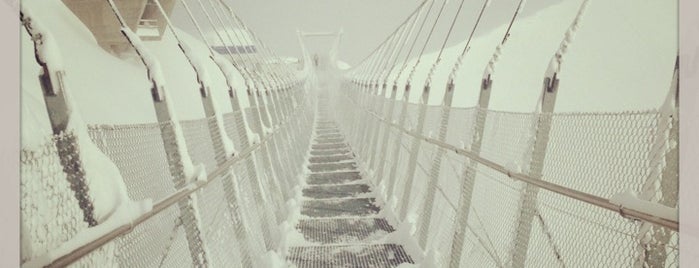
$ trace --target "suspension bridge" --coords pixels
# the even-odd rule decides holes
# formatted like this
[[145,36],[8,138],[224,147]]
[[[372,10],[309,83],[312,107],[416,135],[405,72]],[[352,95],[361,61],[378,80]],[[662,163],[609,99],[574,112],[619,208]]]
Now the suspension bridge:
[[[480,1],[465,41],[449,52],[449,40],[465,36],[455,30],[466,1],[423,1],[360,63],[346,71],[337,67],[343,32],[296,32],[303,53],[298,66],[281,59],[223,0],[146,0],[137,9],[124,1],[91,1],[91,12],[101,12],[101,21],[93,24],[72,1],[27,1],[21,8],[24,48],[31,48],[22,62],[39,75],[23,80],[24,89],[41,95],[40,105],[34,111],[47,124],[34,127],[51,132],[30,145],[24,140],[21,158],[22,267],[547,267],[678,267],[678,137],[677,64],[668,72],[673,82],[660,90],[668,95],[660,108],[640,111],[568,113],[554,111],[566,55],[591,1],[581,0],[560,39],[541,80],[540,96],[534,112],[508,112],[489,108],[498,60],[512,38],[526,1],[519,0],[509,16],[478,86],[458,84],[460,70],[466,63],[482,19],[487,16],[490,1]],[[116,58],[137,66],[145,86],[137,90],[142,102],[111,104],[147,113],[151,122],[99,123],[83,121],[79,81],[88,77],[73,71],[83,58],[66,52],[71,42],[110,52]],[[47,14],[50,6],[84,23],[96,41],[66,40],[66,31]],[[478,90],[476,106],[453,106],[456,91]],[[316,58],[307,48],[308,39],[330,38],[332,47]],[[180,30],[170,17],[176,5],[198,38]],[[181,63],[173,66],[174,59],[153,48],[168,43]],[[204,117],[180,119],[180,115],[195,105]],[[196,94],[197,99],[178,97],[180,86]],[[191,89],[177,83],[182,76],[193,81]],[[128,83],[114,78],[99,84]],[[428,58],[430,43],[439,48]],[[125,66],[123,77],[134,74]],[[438,25],[447,26],[439,37]],[[442,74],[447,82],[434,78]]]

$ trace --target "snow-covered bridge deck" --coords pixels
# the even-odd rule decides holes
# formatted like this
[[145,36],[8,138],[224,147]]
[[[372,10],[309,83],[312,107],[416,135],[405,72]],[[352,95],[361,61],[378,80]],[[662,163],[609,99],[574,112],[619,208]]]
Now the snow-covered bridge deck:
[[303,190],[302,217],[296,228],[303,236],[308,245],[290,247],[288,257],[298,268],[331,267],[395,267],[403,263],[413,263],[412,259],[405,251],[402,245],[382,241],[396,229],[381,215],[382,207],[378,205],[368,181],[361,177],[351,151],[333,119],[328,117],[327,104],[320,102],[315,125],[315,133],[310,153],[308,168],[311,172],[307,177],[306,186]]

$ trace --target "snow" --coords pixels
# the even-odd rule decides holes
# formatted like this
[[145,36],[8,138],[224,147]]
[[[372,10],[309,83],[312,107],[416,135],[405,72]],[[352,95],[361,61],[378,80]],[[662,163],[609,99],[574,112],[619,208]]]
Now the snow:
[[122,28],[122,30],[129,38],[134,47],[142,57],[144,63],[147,67],[149,76],[154,86],[158,87],[158,101],[164,101],[166,105],[168,114],[169,114],[175,138],[177,142],[177,148],[181,161],[183,171],[187,182],[191,182],[203,173],[206,174],[204,165],[200,164],[195,167],[192,162],[187,150],[186,140],[185,140],[178,116],[176,112],[174,103],[170,97],[169,88],[165,89],[165,78],[159,61],[149,50],[137,36],[127,28]]
[[[417,216],[414,212],[410,212],[402,222],[397,225],[396,222],[388,221],[394,226],[398,226],[394,232],[390,234],[382,240],[386,243],[392,243],[402,245],[406,251],[406,253],[410,255],[416,263],[421,263],[426,257],[424,252],[415,239],[413,235],[414,235],[417,229],[416,223],[417,221]],[[391,219],[394,221],[398,218],[394,216],[386,218]]]
[[61,56],[55,40],[52,33],[42,25],[41,21],[36,19],[32,16],[32,12],[22,5],[21,10],[24,15],[24,19],[28,21],[29,27],[22,28],[29,31],[30,36],[40,36],[42,42],[37,42],[34,49],[37,57],[40,62],[48,66],[49,70],[60,71],[64,70]]
[[[66,129],[67,132],[71,132],[75,135],[78,149],[80,149],[82,166],[85,172],[85,178],[94,207],[94,216],[98,223],[102,223],[108,219],[122,207],[127,205],[132,202],[129,198],[122,178],[118,169],[107,156],[102,153],[91,141],[87,131],[87,127],[74,101],[71,82],[76,80],[68,79],[64,79],[64,87],[63,96],[66,102],[68,118]],[[61,66],[63,61],[56,45],[51,45],[42,58],[43,60],[56,61],[60,63],[56,65],[50,62],[45,63],[49,66]],[[34,34],[39,34],[42,36],[50,36],[41,31],[48,31],[48,29],[37,27],[33,27]],[[28,0],[23,9],[34,10],[30,8],[34,3]],[[26,90],[30,90],[40,94],[40,89],[23,88]],[[48,46],[46,44],[54,44],[50,42],[40,46],[39,52]],[[32,16],[32,24],[36,23],[37,19]],[[32,13],[24,13],[27,17]],[[71,74],[66,73],[66,78]]]
[[293,189],[294,197],[286,201],[286,208],[287,214],[286,220],[279,225],[279,231],[280,235],[279,242],[280,245],[278,251],[281,252],[287,252],[290,246],[306,245],[309,244],[301,233],[295,228],[302,216],[301,214],[302,200],[302,192],[301,187],[297,186]]
[[[132,60],[123,60],[111,55],[98,46],[90,31],[85,27],[61,1],[52,0],[46,1],[29,0],[22,4],[30,15],[39,19],[41,24],[51,31],[57,53],[63,56],[61,65],[66,74],[65,83],[70,85],[69,89],[73,94],[76,107],[86,122],[92,124],[148,123],[156,121],[150,91],[150,84],[146,76],[146,72],[142,63]],[[24,101],[30,99],[42,100],[41,90],[29,90],[29,86],[36,86],[35,77],[23,79],[23,109],[27,111],[47,111],[42,102]],[[23,42],[21,52],[28,57],[23,63],[36,62],[32,59],[34,48],[32,42]],[[36,128],[44,128],[49,126],[41,124],[31,129],[23,129],[23,145],[27,136],[25,132],[32,133],[36,132]],[[22,64],[23,76],[33,73],[32,67]],[[23,119],[30,115],[43,117],[42,112],[23,113]],[[125,109],[121,106],[112,103],[128,104],[130,109]],[[29,71],[26,75],[24,71]]]
[[658,203],[640,199],[636,193],[630,190],[626,190],[628,191],[616,194],[610,198],[610,202],[623,208],[631,209],[655,216],[665,219],[671,220],[677,222],[679,221],[679,216],[678,209],[669,207],[663,205]]
[[584,0],[572,24],[566,33],[564,39],[561,44],[558,50],[552,59],[546,72],[546,77],[553,77],[555,74],[560,72],[560,67],[563,62],[563,56],[567,51],[573,40],[577,31],[580,27],[581,22],[586,9],[589,3],[589,0]]
[[[202,214],[200,210],[201,205],[199,205],[199,199],[198,195],[192,194],[193,195],[189,195],[189,201],[191,202],[190,205],[194,213],[193,212],[196,228],[198,230],[205,230],[203,225],[202,223],[201,216]],[[208,248],[208,244],[206,243],[201,243],[199,246],[201,247],[202,253],[206,256],[211,256],[210,252],[211,252]],[[199,263],[203,263],[201,259],[204,256],[200,255],[198,257],[200,258]]]
[[268,251],[266,254],[261,257],[257,267],[264,268],[282,268],[295,267],[295,266],[287,262],[284,258],[274,251]]
[[41,72],[41,68],[36,62],[32,42],[26,30],[22,27],[21,32],[21,44],[23,48],[21,51],[21,90],[21,108],[22,120],[20,120],[20,126],[21,144],[22,148],[34,148],[39,146],[45,142],[45,137],[52,135],[50,124],[46,108],[38,78]]
[[138,27],[136,31],[137,36],[141,36],[156,37],[160,36],[160,33],[158,28],[144,27]]
[[35,258],[22,264],[21,268],[33,268],[44,267],[59,258],[75,250],[89,242],[93,241],[101,237],[118,228],[132,225],[134,221],[142,215],[152,210],[152,200],[145,200],[140,202],[136,202],[121,206],[113,215],[110,219],[96,226],[84,230],[68,241],[67,241],[57,248],[51,250],[45,254]]
[[247,87],[245,84],[244,79],[242,75],[239,71],[234,68],[230,61],[226,59],[222,56],[218,54],[213,54],[213,60],[220,68],[228,82],[232,82],[230,86],[236,89],[236,96],[240,103],[241,107],[250,107],[248,98],[242,98],[239,96],[247,96]]
[[[505,28],[501,27],[474,39],[459,71],[454,77],[456,85],[454,106],[475,106],[481,79],[491,74],[494,82],[491,109],[529,112],[540,96],[542,80],[545,74],[560,73],[561,85],[556,108],[556,112],[609,111],[657,108],[666,94],[672,72],[676,42],[675,22],[666,18],[673,16],[674,6],[663,3],[622,1],[587,5],[585,0],[579,13],[580,1],[566,1],[538,12],[535,17],[517,19],[507,45],[499,45]],[[53,34],[44,34],[45,42],[38,50],[40,60],[47,61],[51,70],[66,70],[66,95],[71,105],[70,129],[77,135],[90,188],[95,194],[95,212],[100,225],[86,230],[67,243],[26,265],[30,267],[39,266],[108,231],[129,222],[151,209],[152,201],[133,202],[129,199],[118,170],[90,141],[85,127],[87,123],[114,124],[155,122],[149,79],[163,89],[161,97],[167,101],[188,180],[207,181],[204,165],[192,166],[178,119],[199,119],[204,117],[198,81],[206,85],[213,100],[217,124],[223,126],[221,115],[232,110],[227,90],[233,87],[241,107],[250,107],[247,90],[243,76],[227,59],[217,53],[211,54],[205,44],[184,32],[176,29],[186,55],[181,53],[171,32],[166,30],[161,41],[140,42],[132,31],[124,29],[142,54],[149,71],[149,78],[141,63],[125,57],[119,58],[103,51],[85,27],[57,0],[26,0],[22,8],[31,11],[22,13],[42,18],[33,29],[39,32],[48,26]],[[22,93],[22,146],[26,147],[39,142],[51,132],[40,87],[36,79],[41,70],[33,59],[33,47],[25,31],[22,37],[23,82]],[[294,198],[286,201],[287,219],[277,226],[280,235],[280,249],[268,252],[258,263],[263,267],[285,267],[284,253],[289,245],[309,244],[294,227],[300,218],[301,187],[295,187]],[[390,211],[383,210],[381,215],[390,218],[398,230],[382,240],[403,245],[419,264],[400,267],[435,267],[441,253],[430,247],[425,254],[413,238],[417,216],[413,212],[400,225]],[[632,191],[612,196],[612,203],[676,221],[677,210],[641,200]],[[449,73],[463,47],[463,43],[445,50],[442,63],[434,69],[431,94],[438,94],[429,101],[434,105],[440,101]],[[411,101],[416,103],[421,91],[419,85],[426,80],[437,54],[432,53],[425,56],[415,73]],[[228,155],[236,153],[224,127],[218,127],[224,140],[224,149]],[[247,135],[253,143],[260,143],[260,136],[254,133],[245,121]],[[523,168],[516,160],[504,164],[509,169],[521,173]],[[339,69],[351,68],[346,62],[336,61]],[[261,97],[259,105],[270,105],[266,97]],[[390,197],[388,205],[395,208],[396,198]],[[378,187],[381,193],[385,192],[384,180]],[[263,125],[263,135],[273,131]],[[655,17],[658,21],[646,22],[646,17]],[[658,75],[658,70],[666,70],[668,75]],[[634,4],[634,9],[622,8],[627,4]],[[112,103],[130,105],[128,109]],[[307,71],[296,75],[314,75]],[[471,146],[462,142],[461,147]]]
[[[206,98],[210,98],[216,122],[218,126],[219,136],[222,140],[224,152],[228,156],[235,154],[235,149],[231,140],[226,132],[222,116],[223,113],[219,103],[221,99],[226,100],[226,97],[221,98],[220,94],[215,99],[212,90],[215,88],[221,88],[226,89],[228,85],[219,83],[213,88],[214,82],[210,77],[210,73],[207,67],[211,67],[211,62],[207,60],[211,54],[204,54],[207,50],[201,48],[197,50],[192,49],[189,44],[180,38],[180,35],[187,35],[183,32],[179,32],[175,29],[173,34],[171,30],[166,41],[177,42],[186,59],[191,65],[195,73],[189,76],[185,73],[175,76],[170,76],[172,80],[177,77],[188,78],[197,77],[198,85],[190,85],[192,90],[203,86],[205,89]],[[155,45],[162,42],[154,42],[155,51],[168,51],[159,46]],[[173,53],[168,57],[160,57],[166,59],[175,59],[178,53]],[[168,64],[168,66],[174,66],[178,67],[181,65],[175,64]],[[174,68],[173,74],[182,68]],[[225,105],[222,107],[229,107],[228,111],[230,111],[230,105]],[[186,88],[182,88],[181,91],[186,91]],[[179,83],[177,85],[183,85]],[[169,39],[174,38],[174,40]]]
[[[464,63],[455,75],[454,107],[472,107],[476,105],[481,82],[488,70],[498,68],[492,74],[493,84],[489,108],[495,110],[522,112],[531,112],[542,90],[541,86],[552,57],[561,47],[562,40],[570,40],[564,47],[566,60],[558,75],[560,83],[555,112],[613,112],[659,108],[669,87],[677,49],[676,3],[662,2],[640,2],[628,0],[590,3],[574,31],[567,32],[577,16],[582,0],[561,2],[541,10],[528,17],[517,17],[507,42],[497,53],[496,65],[488,68],[494,50],[501,41],[507,24],[486,33],[477,32],[464,59]],[[430,105],[440,105],[445,86],[451,70],[465,44],[465,40],[454,46],[445,48],[440,66],[436,68],[432,83]],[[418,65],[411,83],[413,89],[423,85],[429,69],[436,58],[437,52],[425,54]],[[411,90],[410,102],[419,102],[420,90]],[[398,88],[404,88],[406,76],[398,78]],[[408,61],[409,69],[416,59]],[[560,69],[554,62],[553,70]],[[389,77],[390,82],[398,71]],[[397,97],[402,98],[402,89]],[[484,16],[489,16],[487,9]]]
[[124,34],[129,40],[140,56],[146,66],[148,73],[149,78],[153,84],[157,87],[156,89],[158,94],[155,97],[157,98],[156,101],[165,101],[164,94],[161,89],[166,86],[166,81],[164,77],[160,63],[149,51],[144,45],[140,38],[127,27],[122,27],[121,30]]

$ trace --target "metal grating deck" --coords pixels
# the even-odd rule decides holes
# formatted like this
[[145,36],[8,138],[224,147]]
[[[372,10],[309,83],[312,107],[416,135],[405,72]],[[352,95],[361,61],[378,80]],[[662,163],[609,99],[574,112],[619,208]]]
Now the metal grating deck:
[[338,137],[318,137],[313,141],[317,144],[327,144],[340,143],[344,142],[344,138],[340,136]]
[[363,243],[368,243],[379,239],[396,230],[384,219],[380,218],[349,218],[345,219],[308,219],[300,221],[296,228],[301,232],[307,241],[314,242],[332,244]]
[[402,246],[394,244],[378,244],[376,245],[359,245],[337,246],[294,247],[290,249],[290,257],[298,268],[345,267],[360,268],[381,268],[396,267],[403,263],[413,263],[412,259],[404,250]]
[[369,186],[365,184],[348,184],[344,185],[325,185],[311,186],[303,189],[303,196],[310,198],[319,199],[340,198],[357,197],[363,194],[371,193],[371,190]]
[[333,134],[340,134],[340,131],[337,129],[320,129],[316,130],[316,132],[318,135]]
[[349,171],[356,170],[357,166],[355,162],[342,162],[340,163],[316,163],[308,165],[308,169],[313,172],[323,172],[344,171]]
[[327,134],[319,134],[315,136],[315,139],[318,140],[337,139],[339,139],[342,141],[344,140],[344,136],[342,134],[338,133],[329,133]]
[[312,149],[315,150],[332,150],[345,149],[348,147],[346,143],[324,143],[322,144],[316,144],[312,145]]
[[326,119],[322,119],[316,122],[316,136],[311,147],[308,169],[312,172],[306,179],[307,186],[303,190],[304,199],[302,205],[301,214],[307,217],[299,222],[296,228],[303,236],[306,242],[314,243],[306,246],[291,247],[286,258],[300,268],[363,267],[396,267],[403,263],[415,263],[400,244],[381,244],[382,238],[396,230],[385,219],[375,216],[382,210],[377,204],[369,185],[365,184],[359,172],[354,157],[335,123]]
[[363,179],[358,171],[354,171],[352,172],[344,172],[324,173],[320,173],[310,174],[306,182],[310,185],[333,184],[345,184],[355,182]]
[[380,208],[375,203],[375,198],[354,198],[352,199],[310,200],[305,200],[301,211],[301,215],[318,218],[339,217],[365,216],[374,215],[380,213]]
[[309,162],[312,163],[327,163],[343,161],[352,160],[354,156],[347,154],[343,154],[341,155],[318,156],[313,156],[309,158]]
[[347,148],[342,148],[344,149],[323,150],[313,150],[309,153],[313,156],[330,155],[350,154],[350,150]]

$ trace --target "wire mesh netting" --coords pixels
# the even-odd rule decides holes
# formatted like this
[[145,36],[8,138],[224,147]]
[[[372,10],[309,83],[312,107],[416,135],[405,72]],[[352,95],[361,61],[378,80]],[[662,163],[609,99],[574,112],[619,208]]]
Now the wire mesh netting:
[[[673,267],[677,265],[677,232],[647,222],[630,220],[615,212],[556,193],[534,187],[533,203],[523,202],[527,183],[510,178],[510,174],[483,165],[446,147],[421,140],[425,137],[438,139],[442,115],[442,106],[426,106],[425,127],[418,139],[408,135],[402,129],[382,123],[380,133],[390,133],[386,151],[370,152],[380,157],[360,155],[358,161],[365,164],[369,161],[383,161],[384,169],[375,176],[380,185],[384,185],[383,197],[396,212],[406,210],[410,213],[401,220],[414,222],[417,231],[412,235],[423,249],[437,252],[435,260],[443,266],[454,264],[454,257],[462,266],[512,266],[514,255],[525,254],[527,267],[580,266],[625,267],[630,266]],[[663,171],[673,168],[672,149],[675,144],[672,122],[656,111],[609,113],[542,114],[494,111],[477,108],[450,108],[446,129],[445,143],[456,148],[462,148],[498,165],[512,173],[528,174],[533,161],[543,164],[542,179],[570,189],[605,198],[629,191],[651,202],[661,202],[670,208],[676,208],[677,179]],[[406,114],[400,113],[403,101],[397,101],[390,121],[398,123],[404,115],[407,121],[402,127],[411,132],[417,124],[420,104],[409,104]],[[361,111],[368,108],[352,103],[362,97],[356,93],[339,93],[334,101],[345,114],[377,115]],[[550,122],[550,132],[541,138],[548,144],[545,154],[538,160],[534,154],[538,124]],[[353,147],[367,141],[362,131],[354,131],[348,140]],[[340,115],[341,128],[357,130],[356,120]],[[408,172],[414,163],[415,169],[412,187],[407,187]],[[531,226],[526,236],[521,234],[523,226]],[[390,116],[387,107],[379,117]],[[531,212],[533,216],[529,223],[524,215]],[[417,154],[416,161],[410,164],[411,154]],[[392,100],[385,100],[384,108]],[[435,187],[429,183],[436,180]]]
[[[194,164],[203,163],[209,173],[222,168],[216,177],[208,177],[208,183],[192,195],[181,197],[171,205],[147,218],[128,232],[118,236],[73,262],[70,266],[131,267],[171,267],[180,266],[249,267],[272,249],[280,238],[278,222],[286,216],[284,195],[290,195],[301,169],[291,166],[302,166],[310,140],[310,126],[313,120],[313,113],[306,104],[297,107],[293,119],[276,126],[273,133],[268,133],[259,146],[229,167],[222,167],[227,157],[222,154],[218,127],[224,128],[235,145],[249,144],[242,133],[248,134],[245,123],[234,112],[223,117],[224,126],[219,126],[215,117],[182,121],[179,129],[170,122],[160,123],[121,125],[88,125],[86,136],[117,168],[123,180],[129,198],[133,200],[149,199],[158,202],[177,196],[177,191],[191,183],[185,176],[177,150],[167,152],[167,148],[180,142],[174,133],[180,129],[187,145],[186,150]],[[59,148],[69,142],[76,144],[76,136],[69,134],[51,136],[43,145],[36,148],[25,148],[21,155],[23,222],[23,262],[42,256],[72,240],[81,232],[89,230],[89,224],[83,218],[90,211],[82,199],[89,200],[90,192],[77,187],[66,174]],[[63,148],[79,155],[76,145]],[[289,140],[299,140],[298,144],[290,144]],[[67,154],[66,159],[80,160]],[[274,123],[282,123],[277,115]],[[246,148],[236,147],[238,151]]]
[[[193,163],[196,164],[204,164],[207,170],[214,171],[217,167],[217,151],[214,147],[213,140],[221,136],[212,136],[209,124],[211,122],[215,124],[215,118],[205,118],[203,119],[181,121],[180,123],[187,146],[187,150]],[[223,154],[224,152],[220,146],[218,152],[218,153]],[[217,131],[213,133],[218,134]]]
[[48,136],[44,143],[32,148],[22,148],[20,155],[20,215],[22,232],[21,249],[21,261],[24,262],[44,254],[72,238],[79,232],[88,228],[88,223],[83,220],[84,216],[77,199],[75,197],[63,168],[56,146],[57,140],[66,138],[70,133]]
[[109,157],[119,170],[126,186],[130,198],[134,200],[142,200],[148,198],[159,200],[174,192],[176,188],[164,146],[164,142],[175,142],[175,137],[167,134],[163,135],[161,129],[169,126],[169,124],[151,123],[153,124],[121,125],[98,125],[88,126],[88,132],[91,139],[104,154]]
[[[209,172],[221,168],[226,159],[217,127],[224,128],[236,147],[250,144],[250,133],[267,134],[256,149],[209,180],[207,185],[76,261],[73,266],[105,265],[134,267],[173,266],[185,264],[225,267],[247,267],[279,245],[280,225],[287,217],[287,201],[294,196],[299,174],[309,171],[308,185],[333,184],[324,186],[309,186],[301,192],[308,198],[301,208],[302,215],[319,219],[303,221],[298,227],[312,240],[323,242],[366,242],[395,231],[381,216],[381,205],[397,213],[398,221],[414,224],[411,236],[423,251],[434,252],[434,260],[440,267],[456,263],[463,266],[513,266],[523,254],[526,267],[573,266],[624,267],[628,266],[673,267],[678,266],[678,232],[665,227],[623,217],[618,211],[609,210],[513,179],[512,174],[529,175],[534,164],[543,166],[540,179],[556,185],[606,199],[625,192],[639,193],[639,198],[671,208],[677,208],[677,175],[670,170],[676,167],[676,121],[657,111],[549,114],[504,112],[477,108],[449,108],[409,104],[406,114],[393,115],[397,123],[406,118],[401,129],[381,121],[390,111],[390,99],[380,98],[361,106],[351,102],[360,96],[350,94],[332,99],[338,113],[329,111],[339,122],[321,121],[314,124],[314,112],[306,105],[284,125],[276,100],[259,99],[262,106],[225,114],[222,127],[214,117],[179,122],[193,164],[203,163]],[[28,239],[22,242],[24,262],[59,247],[90,226],[85,220],[90,192],[79,188],[65,172],[59,147],[76,140],[72,133],[52,136],[38,148],[25,148],[21,154],[23,228]],[[117,166],[131,200],[163,200],[188,183],[180,166],[181,159],[166,151],[168,145],[179,143],[175,133],[179,128],[169,123],[88,126],[88,138]],[[386,244],[376,248],[296,248],[288,255],[306,265],[333,265],[327,260],[354,260],[391,262],[413,262],[400,245]],[[536,144],[544,141],[547,146],[543,155],[533,152]],[[479,156],[475,160],[452,148],[462,148]],[[421,123],[426,123],[420,133],[405,133]],[[551,123],[549,132],[541,136],[541,124]],[[483,166],[481,158],[495,163],[498,168]],[[421,108],[425,110],[425,122],[418,122]],[[363,118],[379,116],[362,127]],[[368,193],[378,189],[379,199]],[[318,130],[314,136],[310,135],[314,125]],[[399,100],[393,109],[404,106]],[[446,145],[432,142],[441,139]],[[346,217],[368,217],[361,220]]]

